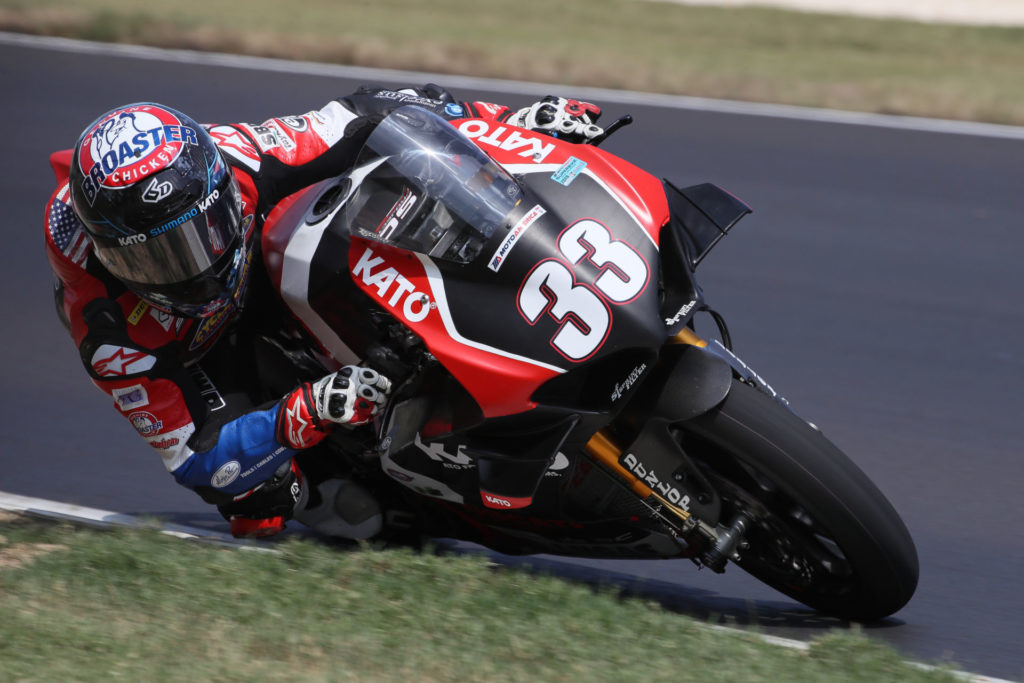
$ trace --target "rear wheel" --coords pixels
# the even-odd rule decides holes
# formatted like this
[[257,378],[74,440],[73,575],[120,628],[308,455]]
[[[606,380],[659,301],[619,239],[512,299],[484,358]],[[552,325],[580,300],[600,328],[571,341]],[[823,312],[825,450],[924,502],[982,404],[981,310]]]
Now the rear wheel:
[[888,616],[903,607],[914,593],[918,578],[918,560],[914,544],[902,520],[880,491],[854,463],[820,433],[769,396],[736,380],[721,406],[681,425],[683,446],[690,457],[697,462],[723,499],[723,518],[727,523],[742,515],[746,526],[744,539],[729,559],[764,583],[813,608],[849,619],[870,620]]

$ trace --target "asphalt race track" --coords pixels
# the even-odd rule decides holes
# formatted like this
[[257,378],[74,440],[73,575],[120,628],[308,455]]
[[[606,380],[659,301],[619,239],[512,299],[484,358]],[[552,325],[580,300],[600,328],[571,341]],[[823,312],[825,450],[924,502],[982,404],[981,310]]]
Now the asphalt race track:
[[[605,102],[605,122],[630,112],[637,122],[612,137],[604,147],[680,184],[712,181],[732,191],[755,209],[702,265],[699,274],[710,301],[730,322],[737,353],[860,464],[900,510],[916,540],[921,560],[921,584],[908,608],[865,631],[921,661],[952,660],[971,672],[1015,680],[1024,677],[1024,505],[1021,448],[1024,376],[1024,268],[1024,134],[966,127],[960,133],[877,125],[683,108],[623,99]],[[46,159],[52,150],[70,147],[89,120],[118,104],[147,100],[174,105],[202,121],[251,121],[308,111],[375,78],[348,79],[329,72],[299,73],[20,44],[0,35],[0,118],[5,132],[0,181],[6,243],[0,254],[3,383],[0,491],[209,526],[222,524],[214,511],[170,479],[157,458],[87,379],[72,345],[53,312],[50,273],[43,253],[42,210],[54,184]],[[568,577],[611,582],[661,600],[667,607],[719,623],[753,626],[767,634],[805,640],[843,623],[816,615],[733,569],[723,577],[697,571],[689,562],[570,561],[539,557],[531,564]],[[457,95],[522,105],[551,89],[523,86],[521,94],[499,94],[459,86]]]

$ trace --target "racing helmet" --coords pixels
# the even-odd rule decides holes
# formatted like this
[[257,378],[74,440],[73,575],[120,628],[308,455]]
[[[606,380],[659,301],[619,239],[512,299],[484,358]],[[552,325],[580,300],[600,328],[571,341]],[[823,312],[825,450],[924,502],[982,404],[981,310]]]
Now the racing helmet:
[[209,133],[193,119],[171,108],[153,103],[137,103],[113,109],[99,117],[85,129],[75,146],[69,179],[73,209],[91,238],[94,253],[101,264],[128,289],[156,307],[179,317],[206,318],[242,301],[252,245],[251,216],[242,221],[242,201],[238,183]]

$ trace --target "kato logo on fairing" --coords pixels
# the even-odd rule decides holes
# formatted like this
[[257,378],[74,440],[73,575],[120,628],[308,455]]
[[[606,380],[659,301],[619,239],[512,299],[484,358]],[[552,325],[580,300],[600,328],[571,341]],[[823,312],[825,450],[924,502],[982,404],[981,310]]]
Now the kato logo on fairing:
[[457,127],[463,134],[481,144],[512,152],[516,152],[518,156],[530,159],[535,163],[542,163],[555,149],[555,144],[531,134],[524,134],[521,129],[505,126],[497,126],[493,131],[489,122],[480,120],[468,120]]
[[401,274],[393,267],[378,269],[385,261],[383,257],[376,256],[371,248],[367,247],[352,269],[353,278],[359,280],[368,287],[374,288],[378,297],[392,308],[398,308],[400,304],[403,317],[410,322],[421,322],[428,316],[431,308],[430,298],[425,294],[416,290],[415,284]]

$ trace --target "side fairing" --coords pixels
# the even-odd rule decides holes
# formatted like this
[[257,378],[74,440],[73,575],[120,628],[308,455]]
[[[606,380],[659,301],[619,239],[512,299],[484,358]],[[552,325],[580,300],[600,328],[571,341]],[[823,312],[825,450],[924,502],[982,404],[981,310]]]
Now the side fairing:
[[[537,387],[563,371],[559,367],[519,353],[502,339],[463,333],[455,322],[451,295],[464,284],[458,278],[444,275],[436,263],[427,257],[353,237],[349,260],[351,275],[357,286],[423,340],[429,351],[473,396],[487,417],[515,414],[533,407],[530,397]],[[498,314],[492,321],[492,326],[503,326]]]

